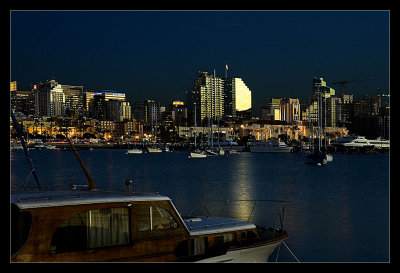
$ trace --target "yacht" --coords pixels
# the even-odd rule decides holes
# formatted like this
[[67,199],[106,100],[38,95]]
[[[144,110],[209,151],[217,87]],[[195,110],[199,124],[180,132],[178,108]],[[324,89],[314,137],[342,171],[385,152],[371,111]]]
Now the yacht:
[[190,151],[189,154],[188,158],[205,158],[207,157],[207,153],[206,152],[202,150],[196,149],[197,150]]
[[376,149],[389,149],[390,147],[390,140],[386,140],[379,137],[376,139],[372,139],[374,140],[367,139],[363,136],[348,136],[341,138],[332,143],[332,145],[336,146],[353,147],[372,147]]
[[156,146],[152,146],[150,147],[151,146],[147,147],[147,151],[150,153],[161,153],[162,151],[162,149],[160,147]]
[[275,227],[269,228],[257,226],[249,222],[231,218],[194,216],[182,217],[169,197],[157,194],[139,194],[128,191],[89,190],[84,188],[72,187],[68,190],[24,192],[11,194],[11,262],[18,262],[169,262],[267,262],[269,255],[289,236],[284,229]]
[[268,141],[264,142],[256,141],[252,141],[248,143],[250,150],[250,152],[267,153],[277,153],[275,152],[287,153],[292,151],[293,147],[291,147],[287,146],[285,142],[279,141]]
[[371,146],[371,145],[368,140],[363,136],[347,136],[342,138],[341,138],[332,143],[332,145],[336,146],[355,147],[362,147]]
[[390,140],[386,140],[381,138],[381,137],[376,138],[378,139],[368,140],[370,144],[374,146],[375,149],[389,149],[390,147]]
[[126,150],[126,154],[142,154],[143,152],[143,150],[141,149],[135,148],[131,148],[133,149],[128,149]]

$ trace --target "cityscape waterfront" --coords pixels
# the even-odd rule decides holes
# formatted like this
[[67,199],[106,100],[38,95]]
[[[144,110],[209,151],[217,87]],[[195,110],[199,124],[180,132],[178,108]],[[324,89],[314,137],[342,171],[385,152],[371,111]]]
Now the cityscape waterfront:
[[[17,81],[10,82],[11,105],[27,139],[63,140],[68,136],[77,140],[96,142],[100,140],[108,142],[128,142],[193,143],[194,134],[209,141],[209,135],[213,135],[217,142],[228,139],[232,141],[282,139],[286,142],[308,142],[316,137],[316,130],[311,133],[312,127],[317,127],[318,116],[317,95],[321,93],[323,100],[321,111],[323,123],[324,135],[328,143],[348,135],[362,135],[373,139],[379,137],[389,140],[390,109],[389,94],[378,93],[374,95],[366,95],[354,102],[352,94],[336,94],[336,90],[326,85],[323,78],[313,77],[311,99],[305,104],[300,104],[299,99],[287,98],[272,98],[266,99],[267,106],[263,107],[261,117],[252,116],[251,99],[252,92],[240,78],[223,79],[200,71],[198,77],[194,80],[193,91],[188,92],[188,102],[174,101],[168,106],[163,106],[156,100],[146,100],[142,102],[132,103],[126,100],[125,93],[110,90],[96,91],[83,91],[83,86],[60,84],[54,79],[32,85],[32,90],[28,91],[17,90]],[[16,137],[16,133],[12,126],[11,135],[13,141]],[[195,119],[194,111],[199,113]]]
[[370,262],[390,263],[390,166],[391,104],[389,76],[389,11],[268,11],[206,11],[153,11],[149,10],[105,11],[47,11],[12,10],[10,14],[10,262],[243,262]]

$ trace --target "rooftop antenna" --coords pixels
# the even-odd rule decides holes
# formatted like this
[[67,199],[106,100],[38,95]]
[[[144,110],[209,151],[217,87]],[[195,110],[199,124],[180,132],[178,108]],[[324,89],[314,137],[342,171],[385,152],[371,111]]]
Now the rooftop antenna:
[[227,78],[227,73],[228,69],[229,69],[227,64],[225,64],[225,81]]

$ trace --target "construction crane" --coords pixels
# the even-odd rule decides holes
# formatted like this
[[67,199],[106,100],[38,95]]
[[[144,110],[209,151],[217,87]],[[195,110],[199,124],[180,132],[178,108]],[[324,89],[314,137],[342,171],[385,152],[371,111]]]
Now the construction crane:
[[340,81],[332,83],[334,85],[339,84],[341,85],[342,93],[344,93],[344,88],[345,84],[349,83],[360,82],[371,80],[375,79],[372,77],[369,78],[360,80],[341,81]]

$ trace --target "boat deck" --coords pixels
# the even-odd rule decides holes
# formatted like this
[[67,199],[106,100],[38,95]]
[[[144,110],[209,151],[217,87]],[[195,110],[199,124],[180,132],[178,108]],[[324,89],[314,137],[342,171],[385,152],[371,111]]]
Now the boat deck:
[[256,227],[255,225],[245,221],[241,221],[229,218],[215,217],[182,217],[191,235],[199,235],[215,233],[227,232],[246,229],[251,229]]

